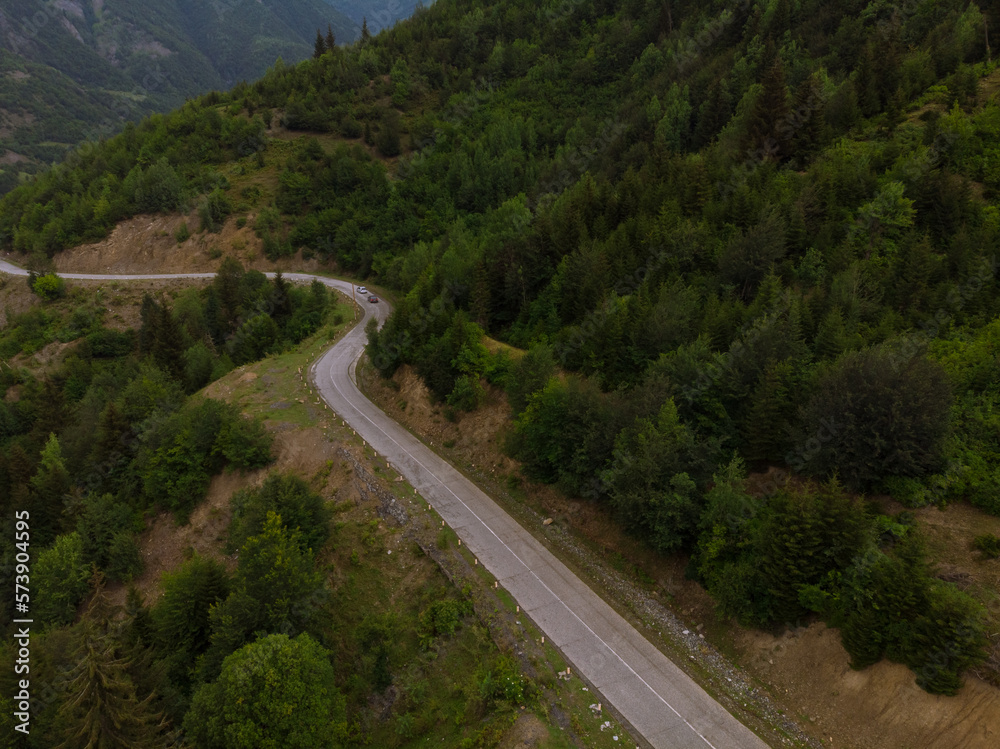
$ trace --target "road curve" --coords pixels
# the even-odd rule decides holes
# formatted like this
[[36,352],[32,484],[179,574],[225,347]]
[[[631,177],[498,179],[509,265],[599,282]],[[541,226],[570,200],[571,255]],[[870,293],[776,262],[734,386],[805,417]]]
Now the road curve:
[[[309,375],[330,407],[419,491],[544,633],[560,649],[576,673],[587,679],[643,739],[657,749],[762,749],[768,745],[735,718],[649,642],[541,544],[467,478],[369,401],[358,389],[353,371],[366,343],[364,326],[372,316],[381,323],[389,313],[388,305],[363,303],[364,319],[312,365]],[[65,279],[118,281],[187,278],[213,278],[212,273],[124,275],[59,273]],[[311,282],[314,278],[350,296],[353,287],[346,281],[289,272],[283,276],[290,281]],[[24,276],[27,272],[0,259],[0,272]]]

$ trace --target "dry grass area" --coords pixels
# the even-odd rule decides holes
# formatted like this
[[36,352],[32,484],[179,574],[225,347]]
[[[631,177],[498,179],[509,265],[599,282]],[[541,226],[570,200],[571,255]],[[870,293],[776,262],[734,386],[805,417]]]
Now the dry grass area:
[[[314,272],[320,269],[320,262],[316,259],[305,261],[300,253],[276,262],[268,261],[262,254],[261,243],[252,230],[255,213],[251,211],[245,226],[237,227],[237,217],[230,217],[218,233],[198,233],[199,219],[194,212],[189,214],[149,215],[137,216],[119,223],[108,237],[98,242],[84,245],[60,253],[54,258],[57,272],[136,274],[197,272],[215,272],[225,256],[235,257],[247,267],[263,271],[287,270],[294,269],[301,272]],[[184,222],[192,233],[187,240],[179,244],[174,236]]]
[[975,677],[967,677],[965,686],[955,698],[930,695],[916,685],[913,672],[905,666],[884,661],[861,671],[851,670],[837,631],[816,622],[809,627],[791,630],[779,635],[729,627],[735,650],[740,654],[741,664],[769,687],[790,715],[799,718],[805,729],[831,746],[875,749],[991,749],[1000,743],[1000,691]]
[[[956,698],[928,695],[916,685],[914,674],[907,667],[885,661],[862,671],[852,671],[838,634],[820,622],[775,634],[745,629],[716,617],[713,600],[700,586],[684,577],[686,557],[661,557],[624,534],[601,505],[566,497],[552,487],[524,481],[522,489],[531,507],[566,527],[614,567],[632,569],[644,583],[654,589],[692,629],[702,627],[708,640],[766,687],[776,703],[808,733],[826,745],[867,749],[991,749],[1000,743],[1000,690],[971,675]],[[364,389],[380,407],[446,456],[500,482],[519,474],[518,464],[502,453],[502,442],[510,421],[505,396],[491,390],[486,404],[474,414],[462,414],[454,424],[444,417],[444,410],[431,403],[426,389],[411,368],[403,366],[389,383],[367,371]],[[954,505],[943,511],[929,507],[915,512],[939,574],[963,580],[998,611],[997,593],[1000,589],[1000,561],[981,561],[970,547],[973,536],[989,532],[1000,534],[1000,518],[990,517],[966,505]],[[890,513],[904,508],[888,506]]]

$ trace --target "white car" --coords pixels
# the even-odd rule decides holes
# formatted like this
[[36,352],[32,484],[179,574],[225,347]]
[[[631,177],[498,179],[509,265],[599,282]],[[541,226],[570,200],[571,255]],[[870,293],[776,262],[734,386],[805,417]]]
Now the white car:
[[359,286],[356,291],[360,294],[366,294],[369,292],[368,291],[365,286]]

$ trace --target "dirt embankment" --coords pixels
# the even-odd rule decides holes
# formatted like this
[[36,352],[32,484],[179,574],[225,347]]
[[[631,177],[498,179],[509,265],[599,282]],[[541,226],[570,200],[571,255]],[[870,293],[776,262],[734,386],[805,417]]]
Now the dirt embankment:
[[[119,223],[106,239],[63,251],[54,257],[57,272],[137,274],[156,273],[215,272],[225,256],[235,257],[247,267],[263,271],[290,270],[313,273],[322,267],[318,259],[305,260],[300,253],[274,263],[263,256],[261,241],[251,229],[255,217],[252,213],[243,227],[238,227],[236,218],[229,218],[218,233],[197,232],[200,222],[197,212],[188,214],[146,215],[137,216]],[[180,244],[176,236],[184,223],[192,234]]]
[[[685,559],[656,556],[623,534],[601,505],[568,498],[548,486],[524,483],[530,505],[582,537],[595,552],[613,565],[634,564],[654,581],[654,590],[693,629],[704,630],[709,640],[760,682],[778,705],[816,739],[828,746],[874,749],[992,749],[1000,744],[1000,690],[969,674],[963,689],[954,697],[934,697],[916,686],[914,673],[904,666],[885,661],[858,672],[851,669],[838,632],[819,622],[777,635],[743,628],[716,618],[713,601],[700,586],[684,577]],[[518,465],[503,454],[502,445],[510,411],[503,396],[491,391],[486,404],[474,414],[462,414],[456,424],[444,418],[444,409],[431,404],[425,387],[410,367],[402,367],[389,384],[377,377],[366,378],[366,390],[385,411],[462,466],[503,482],[507,476],[518,476]],[[1000,533],[1000,518],[989,517],[968,506],[957,505],[942,511],[930,508],[916,512],[940,572],[995,599],[1000,586],[1000,561],[982,562],[969,549],[972,536],[987,532]]]

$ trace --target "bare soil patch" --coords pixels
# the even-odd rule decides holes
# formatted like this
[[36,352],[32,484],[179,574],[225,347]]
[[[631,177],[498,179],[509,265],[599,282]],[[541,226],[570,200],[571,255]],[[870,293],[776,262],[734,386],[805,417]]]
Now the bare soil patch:
[[9,165],[20,163],[26,163],[30,161],[29,158],[21,154],[9,150],[0,155],[0,164]]
[[[57,272],[132,274],[159,273],[215,272],[225,256],[235,257],[247,267],[267,272],[294,269],[301,272],[314,272],[322,268],[318,259],[304,260],[300,253],[274,263],[263,256],[261,241],[251,229],[256,214],[251,212],[245,226],[238,228],[236,217],[230,217],[218,233],[197,232],[200,222],[197,211],[186,214],[154,215],[137,216],[119,223],[106,239],[63,251],[54,258]],[[180,245],[175,239],[178,229],[186,223],[192,235]]]
[[1000,691],[975,677],[967,677],[965,686],[956,697],[933,696],[917,686],[914,673],[905,666],[884,661],[861,671],[852,670],[838,632],[819,622],[808,627],[791,630],[779,636],[731,627],[736,648],[742,653],[744,666],[783,695],[787,709],[818,737],[832,739],[831,745],[857,747],[861,749],[912,748],[943,749],[991,749],[1000,743]]

